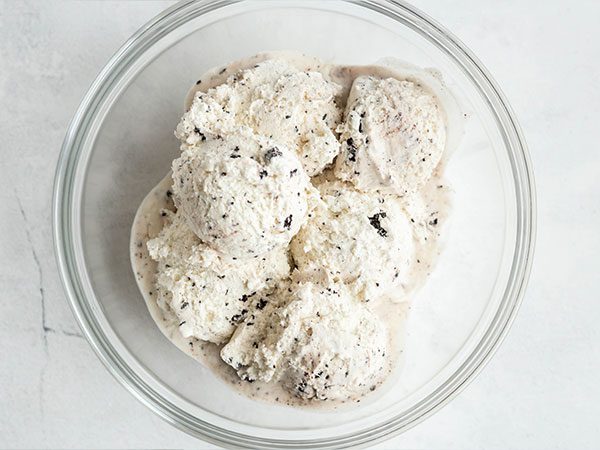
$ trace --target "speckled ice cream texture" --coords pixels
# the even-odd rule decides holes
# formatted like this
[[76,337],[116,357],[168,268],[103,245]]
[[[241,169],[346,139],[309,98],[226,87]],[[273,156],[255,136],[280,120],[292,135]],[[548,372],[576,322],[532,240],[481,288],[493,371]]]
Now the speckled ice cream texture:
[[[270,59],[231,74],[223,84],[195,94],[175,133],[181,142],[181,156],[172,162],[172,191],[177,213],[167,212],[166,224],[159,236],[148,243],[149,255],[158,262],[156,296],[158,305],[177,316],[179,334],[224,345],[219,355],[244,381],[276,382],[289,393],[304,400],[355,400],[378,387],[389,372],[392,324],[381,315],[387,307],[384,302],[404,299],[431,268],[440,215],[436,195],[443,186],[434,186],[434,173],[446,143],[445,119],[436,97],[416,81],[358,75],[354,80],[334,76],[326,67],[322,73],[300,69],[282,59]],[[343,118],[338,106],[342,92],[350,92]],[[344,89],[328,80],[332,77],[344,84]]]
[[173,161],[173,191],[176,205],[186,219],[189,226],[203,242],[227,258],[238,259],[256,258],[276,248],[285,247],[307,219],[308,207],[307,196],[316,194],[295,153],[284,146],[265,137],[256,135],[248,128],[241,128],[219,138],[210,138],[197,142],[193,147],[185,148],[179,158]]
[[375,300],[387,295],[400,296],[402,292],[414,258],[414,247],[413,236],[409,220],[396,197],[376,192],[363,193],[356,190],[350,184],[338,181],[327,181],[318,186],[320,197],[307,222],[293,239],[290,247],[292,256],[300,274],[307,279],[318,280],[323,283],[337,282],[346,284],[354,296],[363,301]]
[[330,164],[339,152],[340,146],[334,131],[342,113],[334,100],[341,90],[340,86],[325,79],[321,73],[314,71],[301,71],[286,61],[275,59],[262,62],[249,69],[242,70],[228,78],[227,82],[205,92],[197,92],[190,108],[184,115],[177,127],[176,134],[185,146],[193,146],[200,140],[211,135],[223,135],[240,126],[247,126],[257,133],[271,138],[295,151],[308,175],[313,176],[321,172],[326,165]]
[[284,286],[257,301],[260,307],[241,324],[228,344],[223,347],[221,355],[224,360],[238,371],[239,376],[244,380],[280,381],[284,388],[296,396],[306,399],[347,399],[374,390],[383,377],[387,366],[385,356],[388,344],[387,330],[381,321],[362,303],[356,301],[343,285],[332,284],[326,287],[308,282]]
[[156,293],[159,306],[164,309],[170,308],[180,320],[179,330],[183,337],[192,337],[216,343],[225,343],[250,309],[251,298],[263,289],[274,285],[290,274],[286,249],[279,248],[260,257],[236,263],[225,261],[219,254],[202,243],[190,229],[180,213],[164,212],[169,220],[158,236],[147,243],[151,257],[158,262],[157,271]]
[[418,82],[390,78],[380,79],[369,76],[359,76],[353,83],[348,100],[343,123],[338,127],[342,148],[340,156],[336,159],[335,172],[336,176],[352,183],[361,191],[379,190],[403,195],[415,191],[429,179],[440,161],[445,145],[446,136],[444,115],[436,98]]

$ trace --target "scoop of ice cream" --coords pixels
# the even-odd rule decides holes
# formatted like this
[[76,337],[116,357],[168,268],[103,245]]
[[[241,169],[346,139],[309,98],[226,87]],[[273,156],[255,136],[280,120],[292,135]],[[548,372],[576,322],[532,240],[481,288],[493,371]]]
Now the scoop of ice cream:
[[373,390],[384,376],[386,367],[387,331],[382,322],[362,303],[355,301],[343,285],[320,286],[312,283],[294,284],[292,288],[278,290],[257,301],[258,309],[241,324],[221,353],[222,359],[236,369],[241,378],[248,381],[259,380],[263,381],[280,380],[285,389],[299,397],[307,399],[344,399]]
[[348,285],[353,294],[363,301],[375,300],[384,295],[393,293],[396,298],[400,295],[407,280],[414,255],[414,242],[410,224],[396,196],[373,192],[359,192],[346,183],[327,181],[318,186],[321,196],[307,222],[291,242],[291,253],[300,274],[307,279],[322,280],[326,282],[342,282]]
[[354,81],[348,100],[343,123],[337,129],[341,135],[342,149],[335,165],[335,173],[341,179],[352,182],[360,191],[381,190],[401,195],[415,190],[429,179],[440,160],[445,146],[446,136],[444,116],[437,99],[418,83],[390,78],[380,79],[368,76],[360,76]]
[[170,308],[180,320],[179,330],[183,337],[192,337],[217,343],[223,343],[230,337],[238,323],[242,321],[250,309],[249,305],[254,297],[263,289],[276,283],[290,274],[286,250],[279,248],[257,258],[237,262],[224,261],[219,254],[202,243],[190,229],[181,214],[164,211],[167,216],[168,222],[158,236],[147,243],[150,256],[157,261],[157,272],[156,293],[159,305],[163,308]]
[[229,77],[226,83],[204,92],[197,92],[191,107],[182,118],[175,133],[185,146],[193,146],[203,139],[212,135],[221,136],[230,132],[240,126],[248,126],[258,134],[267,136],[297,152],[304,168],[309,176],[319,173],[327,164],[331,163],[339,151],[340,146],[333,131],[342,114],[333,99],[342,89],[336,84],[325,80],[321,73],[312,71],[302,71],[285,61],[275,59],[262,62],[249,69],[242,70]]
[[313,189],[296,155],[291,151],[267,138],[252,134],[248,129],[241,129],[220,139],[210,138],[182,151],[181,157],[173,161],[173,191],[176,204],[192,229],[202,241],[212,248],[233,259],[244,259],[257,257],[275,248],[287,245],[307,218],[307,197]]

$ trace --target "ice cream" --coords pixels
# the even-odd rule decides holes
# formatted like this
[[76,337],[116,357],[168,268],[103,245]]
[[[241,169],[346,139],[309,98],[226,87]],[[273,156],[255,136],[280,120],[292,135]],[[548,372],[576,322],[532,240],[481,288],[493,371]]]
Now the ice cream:
[[370,76],[360,76],[354,81],[348,99],[343,123],[338,127],[343,148],[335,163],[335,175],[341,179],[353,183],[356,188],[362,191],[378,190],[402,195],[413,192],[425,183],[430,177],[440,161],[445,146],[446,136],[444,115],[436,98],[417,82],[411,81],[403,81],[392,78],[380,79]]
[[176,205],[186,219],[188,225],[206,245],[221,253],[225,258],[240,259],[256,258],[278,247],[285,247],[307,219],[308,205],[307,196],[312,195],[314,190],[295,153],[284,146],[268,138],[256,135],[247,128],[242,128],[219,138],[207,138],[183,150],[181,156],[173,162],[173,192]]
[[387,367],[385,356],[388,344],[387,331],[382,322],[363,304],[356,301],[343,285],[332,284],[326,287],[310,283],[292,283],[290,288],[281,288],[256,301],[257,310],[240,325],[230,341],[221,351],[222,359],[236,369],[240,377],[248,381],[263,381],[280,380],[284,387],[294,395],[306,399],[347,399],[374,390],[382,378]]
[[291,253],[299,272],[307,279],[320,280],[325,283],[340,282],[347,284],[354,296],[363,301],[375,300],[393,293],[396,298],[401,297],[414,258],[414,246],[412,230],[409,221],[396,197],[376,192],[363,193],[356,190],[349,184],[338,181],[327,181],[318,186],[321,199],[311,213],[308,221],[290,243]]
[[341,90],[340,86],[325,79],[321,73],[313,71],[302,71],[282,59],[273,59],[256,64],[253,68],[242,70],[229,77],[226,83],[204,92],[197,92],[190,109],[185,113],[175,133],[185,146],[193,146],[200,141],[211,136],[222,136],[241,126],[248,126],[256,133],[269,137],[296,152],[307,174],[312,177],[322,171],[338,154],[340,147],[333,130],[339,121],[341,111],[334,100]]
[[[154,189],[136,215],[131,247],[136,276],[152,315],[165,335],[185,352],[198,359],[242,392],[292,405],[326,401],[357,402],[384,381],[395,359],[404,311],[399,305],[430,274],[439,251],[440,225],[445,222],[449,188],[440,179],[443,167],[439,164],[446,146],[448,108],[443,103],[445,88],[431,89],[432,83],[421,83],[417,72],[396,73],[392,68],[375,66],[331,66],[305,56],[279,54],[260,54],[216,68],[202,76],[188,96],[185,112],[175,131],[181,143],[181,155],[172,162],[172,176]],[[343,117],[339,105],[346,105]]]
[[289,275],[289,268],[287,254],[284,248],[279,248],[260,257],[240,262],[225,261],[219,254],[202,243],[190,229],[180,213],[174,213],[166,210],[162,212],[170,219],[158,236],[147,243],[150,256],[158,262],[156,278],[156,296],[160,307],[164,309],[170,308],[177,316],[180,321],[179,330],[183,337],[192,337],[216,343],[225,342],[232,334],[237,324],[243,320],[250,308],[251,299],[263,289],[274,285]]

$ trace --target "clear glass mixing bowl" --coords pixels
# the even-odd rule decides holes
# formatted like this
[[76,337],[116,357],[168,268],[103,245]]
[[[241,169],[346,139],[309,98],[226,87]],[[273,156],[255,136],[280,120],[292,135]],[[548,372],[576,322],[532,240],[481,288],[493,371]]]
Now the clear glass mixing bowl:
[[[56,251],[63,282],[75,314],[89,342],[110,371],[134,395],[163,418],[191,434],[222,445],[239,447],[330,448],[364,445],[390,437],[414,425],[452,398],[482,367],[502,339],[517,310],[531,264],[535,212],[532,174],[523,138],[510,107],[485,69],[453,35],[412,7],[397,1],[253,1],[182,2],[173,6],[139,30],[106,65],[83,100],[67,132],[56,175],[54,213]],[[136,285],[129,261],[129,234],[135,211],[146,193],[164,176],[179,147],[172,131],[180,118],[185,92],[206,69],[265,50],[297,50],[336,63],[367,64],[389,55],[420,66],[437,68],[469,117],[462,142],[447,166],[447,176],[455,191],[453,217],[447,229],[446,247],[435,271],[415,299],[408,320],[402,374],[393,378],[381,393],[355,407],[334,412],[302,410],[255,402],[239,395],[165,339],[152,321]]]

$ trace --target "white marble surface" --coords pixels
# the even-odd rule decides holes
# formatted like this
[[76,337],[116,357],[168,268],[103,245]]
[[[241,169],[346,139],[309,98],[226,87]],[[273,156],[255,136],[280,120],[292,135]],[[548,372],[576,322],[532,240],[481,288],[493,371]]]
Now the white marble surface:
[[[417,0],[416,4],[452,30],[475,52],[494,75],[510,99],[528,138],[537,181],[539,214],[537,254],[524,304],[508,337],[486,369],[457,399],[423,424],[377,448],[459,449],[556,448],[600,448],[600,382],[600,312],[598,272],[600,265],[600,152],[597,148],[600,110],[600,3],[592,0],[570,3],[557,0],[547,2],[482,0],[475,5],[472,1]],[[92,79],[119,45],[143,23],[171,3],[159,1],[111,1],[29,2],[10,0],[0,2],[0,158],[1,200],[6,209],[0,221],[0,362],[0,447],[29,448],[210,448],[166,424],[126,392],[103,367],[81,335],[68,307],[58,278],[51,238],[51,190],[55,165],[67,123]]]

